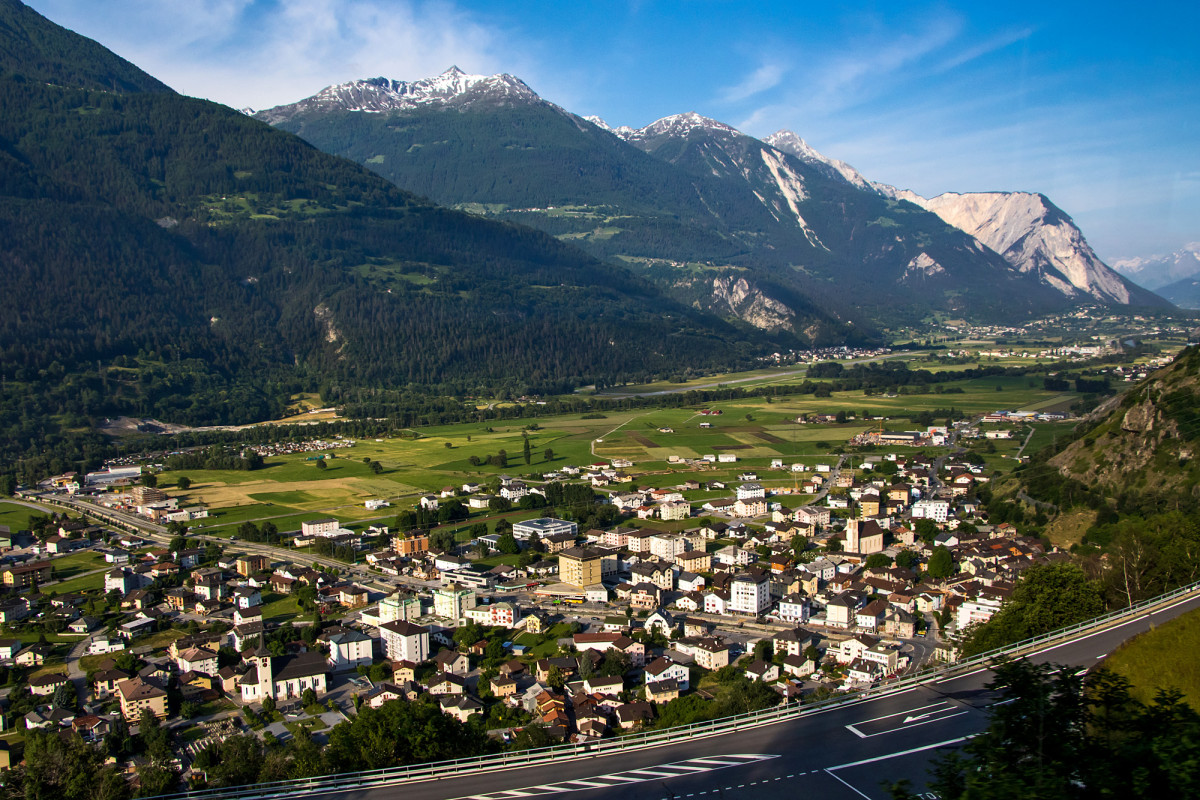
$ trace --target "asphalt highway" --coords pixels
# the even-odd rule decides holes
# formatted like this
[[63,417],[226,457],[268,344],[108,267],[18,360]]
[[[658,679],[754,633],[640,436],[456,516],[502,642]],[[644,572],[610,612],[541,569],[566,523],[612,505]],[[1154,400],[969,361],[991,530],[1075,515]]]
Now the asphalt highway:
[[[347,800],[456,800],[460,798],[495,800],[568,794],[572,800],[672,800],[679,798],[748,798],[758,800],[801,796],[834,800],[883,800],[889,796],[884,785],[905,777],[922,793],[928,762],[942,748],[955,747],[987,726],[987,709],[998,698],[986,689],[991,672],[984,669],[895,694],[872,697],[793,720],[649,749],[582,758],[545,765],[416,782],[387,787],[326,792],[305,790],[303,797]],[[1200,596],[1191,596],[1159,610],[1042,650],[1028,657],[1035,661],[1059,663],[1088,670],[1130,637],[1200,605]]]

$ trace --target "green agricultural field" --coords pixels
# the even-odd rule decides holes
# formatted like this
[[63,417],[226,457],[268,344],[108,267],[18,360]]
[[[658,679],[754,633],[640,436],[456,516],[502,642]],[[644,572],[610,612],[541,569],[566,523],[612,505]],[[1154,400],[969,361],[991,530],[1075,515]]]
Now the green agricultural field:
[[89,575],[84,575],[50,585],[47,590],[62,594],[91,591],[92,590],[102,590],[104,585],[104,572],[100,571]]
[[[811,395],[765,398],[754,397],[710,403],[705,408],[723,412],[701,417],[697,407],[603,412],[602,418],[584,419],[582,413],[527,420],[464,423],[413,430],[403,438],[369,439],[332,452],[325,469],[318,469],[311,453],[269,457],[264,468],[253,472],[187,471],[193,486],[186,492],[171,491],[189,503],[207,504],[212,516],[196,528],[206,533],[230,536],[242,522],[271,520],[281,531],[296,530],[302,521],[332,515],[353,528],[393,518],[397,510],[413,507],[420,495],[469,482],[484,483],[502,473],[533,478],[562,467],[625,458],[635,463],[629,471],[638,485],[673,486],[687,479],[736,481],[739,474],[750,469],[772,487],[795,486],[819,463],[834,463],[831,453],[856,435],[881,425],[887,430],[911,430],[919,426],[906,415],[954,409],[971,416],[999,409],[1042,409],[1069,405],[1078,395],[1046,391],[1038,379],[1005,376],[940,384],[941,393],[883,395],[849,391],[822,398]],[[984,456],[1001,471],[1012,467],[1019,441],[996,443],[996,452]],[[738,460],[697,470],[669,461],[708,455],[733,454]],[[761,371],[741,376],[784,383],[804,380],[797,368]],[[844,412],[849,420],[843,424],[797,424],[799,416]],[[768,469],[776,459],[806,465],[804,473]],[[502,451],[507,453],[507,466],[470,463]],[[393,508],[367,511],[363,501],[373,498],[388,499]],[[481,519],[491,526],[496,516],[478,512],[467,522],[452,526],[460,530]],[[1058,429],[1038,425],[1034,432],[1038,447]],[[686,499],[694,503],[722,493],[691,492]],[[521,452],[528,436],[532,459],[526,465]],[[178,476],[167,473],[162,484],[173,487]],[[368,462],[379,462],[378,475]]]
[[[52,577],[56,580],[72,578],[86,572],[103,568],[108,565],[100,554],[85,552],[51,558],[52,572]],[[103,583],[103,575],[101,574],[101,586]]]
[[12,503],[0,502],[0,525],[5,525],[14,533],[21,530],[29,530],[31,526],[31,518],[45,516],[50,512],[45,512]]

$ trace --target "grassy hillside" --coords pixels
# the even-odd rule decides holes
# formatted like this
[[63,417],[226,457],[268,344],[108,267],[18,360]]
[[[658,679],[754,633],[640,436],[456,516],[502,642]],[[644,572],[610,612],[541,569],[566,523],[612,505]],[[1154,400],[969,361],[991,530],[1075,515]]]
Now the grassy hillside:
[[1105,403],[1070,436],[1037,453],[1031,462],[994,484],[986,498],[992,522],[1011,521],[1055,536],[1077,554],[1104,591],[1110,606],[1126,605],[1200,578],[1200,475],[1194,457],[1200,432],[1200,385],[1200,348],[1184,350],[1174,361],[1125,393]]
[[1126,642],[1105,660],[1104,665],[1131,681],[1134,698],[1148,704],[1159,690],[1179,690],[1183,695],[1183,699],[1195,709],[1200,711],[1200,664],[1194,656],[1200,649],[1200,612],[1192,611],[1165,623]]
[[1196,459],[1200,442],[1200,349],[1192,348],[1180,355],[1176,361],[1124,395],[1106,415],[1100,416],[1078,438],[1048,462],[1065,477],[1120,495],[1163,496],[1183,492],[1189,495],[1200,480],[1200,463]]

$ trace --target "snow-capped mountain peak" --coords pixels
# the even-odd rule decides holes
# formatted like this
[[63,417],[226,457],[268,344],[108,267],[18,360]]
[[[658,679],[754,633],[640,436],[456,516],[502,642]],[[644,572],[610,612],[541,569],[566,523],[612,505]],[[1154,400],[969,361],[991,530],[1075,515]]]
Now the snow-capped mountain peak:
[[1200,273],[1200,242],[1193,242],[1172,253],[1116,260],[1112,265],[1115,270],[1148,289],[1156,290],[1180,280],[1190,278]]
[[619,135],[621,130],[628,130],[629,133],[621,137],[632,142],[663,136],[685,138],[693,131],[697,129],[737,135],[741,135],[735,128],[694,112],[687,112],[662,118],[640,129],[635,130],[619,129],[613,131]]
[[482,102],[503,105],[545,102],[522,81],[509,74],[483,75],[469,74],[454,66],[439,75],[410,82],[394,80],[382,77],[358,80],[327,87],[308,99],[258,112],[255,117],[274,124],[304,112],[351,111],[369,113],[385,113],[427,106],[450,105],[463,107]]
[[608,124],[605,120],[598,116],[594,115],[584,116],[585,120],[604,130],[614,134],[623,139],[627,139],[634,133],[634,129],[627,126],[620,126],[615,128]]
[[763,139],[765,143],[776,149],[794,156],[809,164],[825,168],[860,189],[871,189],[870,183],[853,167],[845,162],[825,156],[809,145],[803,138],[789,130],[781,130]]

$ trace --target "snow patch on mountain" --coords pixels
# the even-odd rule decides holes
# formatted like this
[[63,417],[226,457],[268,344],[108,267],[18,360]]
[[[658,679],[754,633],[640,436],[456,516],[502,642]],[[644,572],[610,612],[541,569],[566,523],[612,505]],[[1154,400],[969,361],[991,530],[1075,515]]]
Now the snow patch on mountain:
[[508,74],[485,76],[465,73],[457,67],[452,67],[441,75],[411,82],[393,80],[381,77],[354,81],[325,88],[313,96],[292,104],[282,105],[255,113],[256,117],[274,125],[303,112],[349,111],[368,113],[385,113],[429,106],[448,105],[467,107],[478,102],[502,105],[525,103],[546,103],[522,81]]
[[1002,256],[1020,272],[1037,274],[1044,282],[1068,296],[1088,295],[1100,301],[1127,304],[1132,300],[1129,288],[1121,278],[1098,258],[1071,219],[1041,194],[1020,192],[948,193],[928,199],[909,191],[876,184],[876,190],[887,197],[909,201],[938,215],[948,224],[966,232]]
[[604,130],[614,134],[623,139],[629,139],[627,138],[635,132],[633,128],[626,126],[620,126],[615,128],[611,126],[599,116],[591,115],[583,117],[585,120]]
[[809,164],[817,167],[832,177],[839,177],[860,189],[871,190],[871,184],[853,167],[845,162],[825,156],[809,145],[803,138],[788,130],[781,130],[762,139],[765,143],[776,149],[794,156]]
[[689,112],[661,118],[640,129],[632,130],[627,128],[609,129],[621,136],[621,131],[629,131],[621,137],[632,143],[663,136],[685,138],[693,131],[698,129],[729,134],[742,135],[735,128],[694,112]]

